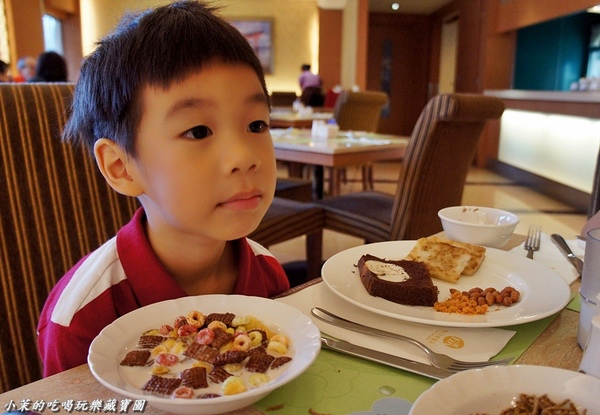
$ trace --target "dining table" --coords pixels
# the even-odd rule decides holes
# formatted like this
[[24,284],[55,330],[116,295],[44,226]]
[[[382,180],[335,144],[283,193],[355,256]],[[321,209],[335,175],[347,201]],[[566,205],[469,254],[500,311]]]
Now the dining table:
[[[316,359],[304,373],[251,406],[229,413],[231,415],[265,415],[274,414],[297,415],[331,415],[376,413],[383,403],[396,415],[407,415],[411,404],[423,393],[436,383],[437,379],[325,349],[321,349]],[[541,248],[533,260],[559,275],[569,283],[571,299],[567,306],[552,315],[527,323],[492,329],[494,333],[506,331],[506,343],[495,358],[513,357],[511,364],[547,366],[577,371],[583,353],[576,341],[579,317],[579,278],[574,269],[551,242],[548,235],[543,234]],[[167,413],[150,406],[144,399],[134,400],[111,391],[94,378],[87,365],[82,365],[0,394],[0,406],[7,411],[19,411],[36,410],[43,413],[70,412],[104,412],[162,414]],[[298,307],[306,315],[313,304],[328,307],[339,301],[320,277],[293,288],[273,299]],[[513,235],[503,250],[518,256],[525,256],[524,235]],[[578,256],[582,256],[584,251],[569,240],[569,244]],[[427,327],[435,332],[452,330],[452,328]],[[468,328],[474,334],[487,328]],[[329,327],[320,326],[322,336]],[[351,308],[352,304],[342,304],[343,309]]]
[[276,108],[271,112],[270,121],[270,128],[290,128],[311,129],[313,121],[327,121],[333,118],[333,112],[327,110],[321,111],[322,110],[306,109],[300,111],[296,111],[291,108]]
[[[334,137],[326,138],[318,138],[313,136],[310,130],[294,128],[270,129],[275,150],[276,160],[304,164],[313,166],[313,193],[315,198],[322,198],[324,193],[324,167],[337,168],[355,165],[361,165],[378,161],[393,160],[400,160],[405,153],[410,137],[406,136],[355,131],[339,131]],[[332,175],[330,194],[335,195],[339,194],[340,185],[338,175]],[[299,175],[292,172],[291,176]]]

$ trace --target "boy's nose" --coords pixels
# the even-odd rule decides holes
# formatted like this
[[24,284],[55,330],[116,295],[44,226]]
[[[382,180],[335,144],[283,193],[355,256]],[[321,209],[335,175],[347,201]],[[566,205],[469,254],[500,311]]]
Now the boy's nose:
[[230,141],[230,145],[225,150],[226,169],[234,173],[236,171],[245,172],[258,169],[262,163],[257,153],[258,147],[252,143],[252,141],[247,138],[239,138]]

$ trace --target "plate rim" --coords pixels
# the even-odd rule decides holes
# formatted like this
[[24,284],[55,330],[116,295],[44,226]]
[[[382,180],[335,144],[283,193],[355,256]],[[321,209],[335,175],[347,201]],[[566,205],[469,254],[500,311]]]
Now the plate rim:
[[[366,252],[372,249],[376,250],[380,247],[387,247],[400,244],[404,245],[415,244],[417,240],[400,240],[396,241],[387,241],[361,245],[338,252],[327,260],[322,267],[322,279],[330,290],[340,298],[365,310],[378,314],[404,321],[446,327],[504,327],[522,324],[543,319],[560,311],[568,305],[571,295],[569,286],[560,275],[544,265],[526,258],[518,256],[511,252],[495,248],[486,247],[486,254],[490,253],[494,256],[507,256],[515,259],[525,266],[542,267],[543,271],[551,276],[562,291],[562,298],[557,296],[556,305],[547,311],[513,321],[509,319],[498,321],[468,321],[469,316],[457,315],[455,320],[436,320],[427,318],[404,315],[359,302],[359,301],[346,295],[337,288],[332,280],[332,277],[327,275],[328,268],[332,267],[339,258],[356,252],[356,260],[352,266],[356,266],[359,256],[369,253],[377,256],[377,252]],[[391,307],[412,307],[399,304],[390,304]],[[378,297],[376,301],[387,301]],[[359,284],[360,288],[364,290],[363,284]]]
[[[238,401],[250,401],[244,405],[250,404],[265,396],[275,389],[288,383],[304,372],[314,361],[318,356],[320,348],[320,331],[311,319],[293,306],[267,298],[234,294],[207,294],[209,295],[190,296],[161,301],[133,310],[117,319],[104,328],[92,342],[88,350],[87,363],[90,370],[98,382],[113,391],[133,399],[143,399],[149,404],[159,408],[166,405],[171,405],[173,412],[177,412],[174,407],[187,408],[186,413],[192,408],[228,406]],[[114,338],[115,334],[123,331],[123,327],[140,318],[148,319],[148,313],[154,313],[156,322],[160,323],[160,319],[169,317],[160,316],[157,311],[172,308],[174,314],[184,307],[188,313],[191,309],[186,304],[191,303],[195,304],[194,309],[205,308],[206,312],[235,311],[231,308],[227,310],[206,309],[210,307],[215,308],[217,303],[228,302],[236,304],[235,308],[241,308],[250,301],[268,303],[293,315],[293,320],[301,324],[306,332],[304,337],[308,339],[304,350],[296,349],[296,353],[302,352],[302,360],[296,365],[302,365],[305,369],[297,369],[293,372],[287,371],[282,373],[271,385],[267,384],[259,388],[246,391],[243,395],[232,395],[203,400],[199,399],[176,399],[148,394],[120,387],[115,380],[127,384],[119,374],[119,361],[118,356],[134,343],[145,328],[136,329],[116,344],[112,344],[110,349],[98,350],[102,343]],[[265,313],[261,308],[260,312],[247,312],[263,321],[266,319],[260,315]],[[287,332],[290,328],[280,327]],[[210,304],[205,307],[202,302]],[[109,368],[113,363],[115,368]],[[112,375],[107,378],[106,373]]]

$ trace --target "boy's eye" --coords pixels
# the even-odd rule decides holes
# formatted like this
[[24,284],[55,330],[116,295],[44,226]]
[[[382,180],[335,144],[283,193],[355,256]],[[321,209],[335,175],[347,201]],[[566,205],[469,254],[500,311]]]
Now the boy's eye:
[[206,126],[202,125],[200,125],[192,128],[185,133],[185,137],[187,137],[195,139],[203,139],[213,134],[210,128]]
[[248,127],[248,131],[254,133],[261,133],[265,131],[269,128],[267,123],[263,121],[259,120],[258,121],[254,121],[250,123]]

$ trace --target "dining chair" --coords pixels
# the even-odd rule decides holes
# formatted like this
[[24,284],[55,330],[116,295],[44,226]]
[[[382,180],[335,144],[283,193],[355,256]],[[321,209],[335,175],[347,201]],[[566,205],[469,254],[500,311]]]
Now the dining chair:
[[[356,91],[344,90],[339,95],[336,101],[334,109],[334,117],[341,131],[376,132],[378,127],[381,116],[381,111],[387,102],[388,97],[385,92],[368,90],[364,91]],[[373,185],[372,164],[368,163],[361,166],[362,182],[363,190],[369,190],[373,189]],[[337,183],[343,182],[346,172],[345,168],[331,169],[330,174],[334,174],[338,175]],[[330,193],[333,195],[339,195],[339,188],[332,189],[334,181],[330,181]]]
[[[108,185],[87,150],[61,142],[60,134],[68,118],[74,87],[72,83],[8,83],[0,85],[0,220],[0,313],[3,317],[0,328],[0,393],[41,379],[42,365],[37,348],[37,324],[41,310],[50,291],[59,279],[81,258],[115,235],[120,228],[129,221],[139,206],[137,199],[120,195]],[[300,202],[276,197],[263,220],[254,234],[256,241],[266,246],[307,234],[309,278],[320,276],[321,254],[321,237],[324,215],[322,208]]]
[[298,97],[297,98],[296,92],[292,91],[274,91],[270,93],[271,101],[271,105],[274,107],[289,107],[291,108]]
[[439,232],[442,228],[437,213],[441,208],[461,204],[462,196],[468,170],[474,159],[480,135],[487,121],[500,118],[505,107],[500,99],[476,94],[446,94],[433,97],[422,111],[413,130],[401,167],[395,195],[371,191],[365,191],[327,198],[313,202],[325,210],[325,228],[361,238],[368,242],[395,240],[413,240]]
[[305,203],[279,197],[275,197],[265,216],[255,231],[250,234],[249,238],[268,248],[272,245],[284,242],[298,237],[305,236],[305,258],[306,265],[305,277],[299,282],[304,282],[321,276],[322,256],[322,246],[324,219],[324,213],[323,209],[311,203]]
[[330,87],[325,94],[324,103],[323,107],[332,109],[334,108],[338,98],[340,94],[340,91],[336,89],[336,90]]
[[0,329],[0,392],[26,384],[41,378],[42,365],[37,350],[37,326],[39,314],[49,293],[59,278],[81,258],[114,235],[121,226],[128,222],[138,206],[136,200],[119,195],[107,184],[88,151],[62,143],[60,134],[69,114],[74,84],[65,83],[21,83],[17,84],[0,84],[0,202],[0,314],[2,318]]

